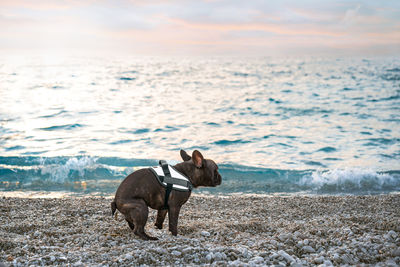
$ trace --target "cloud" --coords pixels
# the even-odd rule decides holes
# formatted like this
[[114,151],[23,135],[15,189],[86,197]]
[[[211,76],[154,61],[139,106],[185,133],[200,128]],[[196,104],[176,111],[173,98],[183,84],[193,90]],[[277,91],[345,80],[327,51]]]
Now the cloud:
[[349,9],[346,11],[344,17],[342,21],[346,23],[350,23],[357,19],[359,8],[360,10],[361,5],[358,4],[355,8]]
[[47,49],[51,47],[55,49],[100,50],[109,52],[124,51],[149,54],[176,53],[180,51],[199,54],[247,53],[251,51],[274,54],[276,50],[283,53],[297,53],[317,51],[335,52],[349,49],[353,51],[355,46],[370,53],[375,46],[377,54],[384,50],[385,45],[392,47],[400,44],[399,32],[400,24],[400,2],[390,1],[383,3],[368,1],[318,1],[314,0],[296,1],[281,1],[277,2],[257,0],[251,1],[226,0],[216,1],[173,1],[93,0],[89,1],[45,0],[32,2],[27,0],[5,0],[0,3],[0,49],[18,48],[33,49]]
[[341,36],[344,34],[340,32],[331,31],[329,32],[322,29],[313,25],[302,25],[299,27],[296,25],[290,24],[254,23],[228,24],[194,23],[177,19],[171,19],[170,22],[188,28],[198,30],[212,31],[231,32],[242,32],[246,31],[251,32],[264,32],[277,34],[282,35],[299,35],[308,36],[312,35],[317,36]]
[[96,3],[101,1],[91,0],[80,1],[76,0],[40,0],[36,1],[24,0],[3,0],[0,4],[1,7],[6,8],[28,9],[33,10],[57,10],[68,9],[78,7],[89,6]]

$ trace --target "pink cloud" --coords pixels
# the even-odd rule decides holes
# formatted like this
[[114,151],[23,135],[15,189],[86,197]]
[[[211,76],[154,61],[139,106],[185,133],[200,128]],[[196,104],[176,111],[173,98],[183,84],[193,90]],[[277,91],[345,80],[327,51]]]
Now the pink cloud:
[[241,31],[258,31],[277,34],[284,35],[301,35],[324,36],[342,36],[345,34],[343,32],[335,31],[327,31],[322,29],[318,29],[313,25],[301,25],[301,27],[294,25],[258,23],[227,24],[199,23],[195,23],[186,21],[179,19],[170,19],[170,23],[182,26],[182,27],[199,30],[214,31],[224,32]]
[[1,0],[0,7],[13,8],[24,8],[34,10],[54,10],[67,9],[75,7],[89,6],[97,2],[103,2],[98,0],[87,0],[83,1],[75,0],[42,0],[38,1],[22,0]]
[[[151,1],[122,1],[110,2],[103,0],[80,1],[56,0],[31,1],[27,0],[5,0],[0,3],[0,37],[4,41],[0,48],[6,43],[11,47],[24,47],[43,46],[43,44],[60,45],[53,40],[58,39],[79,49],[104,47],[110,51],[129,50],[140,52],[190,50],[212,52],[217,54],[229,51],[233,53],[246,53],[250,50],[281,51],[285,50],[290,52],[303,49],[311,50],[318,47],[322,49],[364,47],[378,45],[400,45],[399,28],[399,21],[393,18],[382,16],[381,12],[390,12],[386,10],[375,12],[363,12],[360,6],[341,6],[333,11],[325,7],[304,8],[294,4],[286,6],[278,5],[274,7],[276,11],[258,9],[254,6],[243,4],[245,16],[236,18],[242,4],[230,9],[224,9],[228,3],[214,2],[183,2],[181,8],[179,0],[171,2],[165,0]],[[217,5],[217,12],[210,13],[213,4]],[[220,11],[225,11],[222,17],[218,16]],[[197,12],[196,7],[202,9]]]

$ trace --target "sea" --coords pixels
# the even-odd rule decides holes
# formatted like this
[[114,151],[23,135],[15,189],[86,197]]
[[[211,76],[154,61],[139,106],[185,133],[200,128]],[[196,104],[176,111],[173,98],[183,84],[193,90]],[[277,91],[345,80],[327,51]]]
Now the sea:
[[90,57],[12,56],[2,55],[0,59],[0,192],[33,192],[42,193],[62,192],[80,195],[112,195],[125,177],[135,170],[157,165],[160,158],[176,165],[180,160],[179,152],[182,148],[190,154],[195,149],[218,164],[223,181],[220,186],[213,188],[197,188],[194,192],[206,194],[309,194],[360,195],[398,193],[400,189],[400,57],[216,57],[109,57]]

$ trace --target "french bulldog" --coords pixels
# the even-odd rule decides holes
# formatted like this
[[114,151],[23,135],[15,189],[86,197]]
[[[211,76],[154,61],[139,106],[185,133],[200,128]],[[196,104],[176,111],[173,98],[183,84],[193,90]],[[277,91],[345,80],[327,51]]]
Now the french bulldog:
[[[191,194],[191,191],[184,192],[172,189],[168,198],[168,209],[164,209],[164,204],[166,192],[166,188],[162,186],[149,168],[145,168],[136,171],[127,176],[121,183],[116,192],[114,201],[111,204],[112,214],[113,216],[117,208],[124,216],[129,226],[137,236],[144,240],[157,240],[157,238],[146,234],[144,228],[148,218],[148,207],[158,210],[155,226],[161,230],[167,213],[169,213],[169,230],[174,237],[178,233],[177,229],[179,213],[182,205],[186,203]],[[218,171],[218,165],[212,160],[208,159],[204,159],[202,154],[196,150],[194,150],[191,157],[182,149],[180,152],[183,162],[176,164],[173,168],[188,177],[194,188],[201,186],[207,186],[214,187],[221,184],[222,178]]]

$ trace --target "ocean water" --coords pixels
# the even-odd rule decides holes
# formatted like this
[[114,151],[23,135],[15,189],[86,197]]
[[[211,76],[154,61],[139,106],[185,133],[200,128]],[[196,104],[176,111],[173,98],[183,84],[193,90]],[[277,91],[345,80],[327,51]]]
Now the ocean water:
[[400,192],[400,58],[344,58],[322,57],[284,58],[197,57],[183,58],[151,57],[114,58],[50,57],[40,56],[22,57],[0,56],[0,191],[64,191],[85,194],[108,194],[114,192],[123,178],[136,169],[156,165],[160,158],[175,164],[180,161],[179,152],[181,148],[189,152],[196,149],[219,164],[224,181],[218,188],[201,188],[197,192],[212,193],[297,193],[362,194]]

